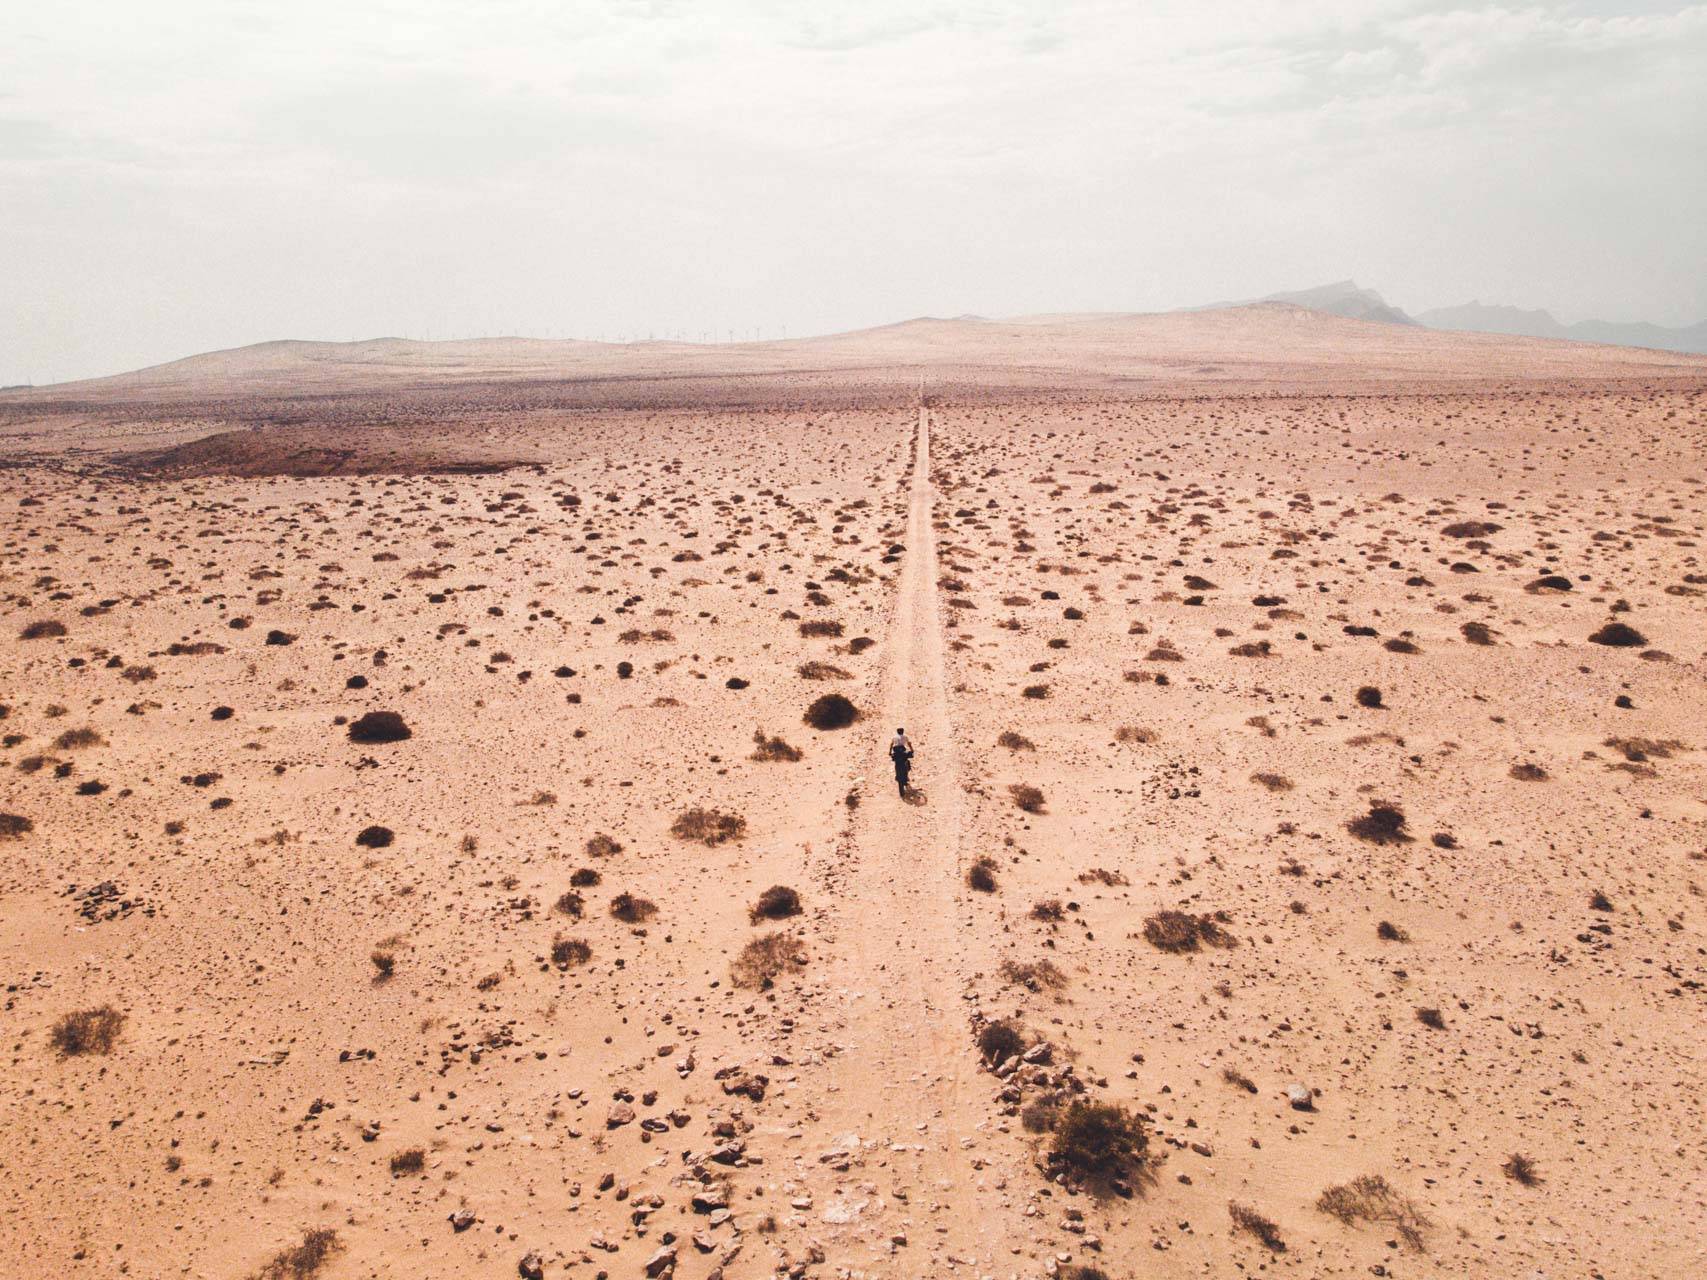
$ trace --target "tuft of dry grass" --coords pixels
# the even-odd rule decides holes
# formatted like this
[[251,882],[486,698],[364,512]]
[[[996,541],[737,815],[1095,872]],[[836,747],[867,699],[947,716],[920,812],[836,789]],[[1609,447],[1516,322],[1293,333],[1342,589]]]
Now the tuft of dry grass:
[[1351,1226],[1361,1221],[1388,1224],[1409,1249],[1423,1251],[1429,1221],[1412,1201],[1398,1192],[1380,1175],[1363,1175],[1348,1183],[1327,1188],[1318,1199],[1316,1208]]
[[826,662],[814,660],[800,665],[797,670],[800,677],[806,680],[820,681],[850,679],[851,673],[840,667]]
[[709,848],[731,840],[742,840],[748,826],[744,817],[713,809],[693,808],[679,814],[671,827],[671,833],[678,839],[701,842]]
[[1064,910],[1061,903],[1058,899],[1040,899],[1033,904],[1030,913],[1031,918],[1048,923],[1056,923],[1064,920]]
[[1286,1245],[1275,1223],[1250,1207],[1230,1200],[1227,1208],[1235,1231],[1254,1235],[1261,1244],[1272,1252],[1281,1253],[1286,1251]]
[[311,1280],[344,1248],[336,1232],[327,1228],[306,1230],[300,1242],[282,1249],[253,1274],[252,1280]]
[[1287,778],[1282,775],[1269,772],[1258,772],[1250,775],[1250,780],[1272,792],[1282,792],[1292,790],[1294,784]]
[[1237,939],[1221,927],[1215,916],[1169,910],[1150,915],[1144,923],[1144,937],[1153,947],[1168,953],[1194,953],[1205,946],[1228,949],[1237,945]]
[[55,739],[54,746],[60,750],[70,750],[105,745],[105,740],[98,732],[91,728],[65,730]]
[[53,619],[40,619],[27,624],[20,632],[20,640],[31,640],[64,637],[67,633],[67,628],[63,623]]
[[1115,738],[1116,743],[1146,745],[1155,743],[1158,739],[1158,735],[1152,730],[1135,726],[1123,725],[1116,729]]
[[67,1057],[110,1054],[122,1032],[126,1020],[125,1015],[108,1004],[97,1008],[69,1013],[60,1018],[51,1031],[51,1042],[60,1054]]
[[1258,1086],[1236,1068],[1228,1067],[1223,1069],[1222,1076],[1224,1081],[1253,1095],[1259,1093]]
[[1011,751],[1028,750],[1035,750],[1035,744],[1024,736],[1009,729],[998,736],[997,744]]
[[771,987],[778,976],[804,967],[805,957],[798,941],[785,932],[775,932],[753,940],[744,946],[731,967],[731,978],[736,987],[765,990]]
[[[592,857],[606,857],[621,852],[624,846],[609,835],[601,833],[591,837],[585,844],[585,852]],[[677,819],[678,826],[687,815],[685,814]],[[695,810],[690,812],[704,812]]]

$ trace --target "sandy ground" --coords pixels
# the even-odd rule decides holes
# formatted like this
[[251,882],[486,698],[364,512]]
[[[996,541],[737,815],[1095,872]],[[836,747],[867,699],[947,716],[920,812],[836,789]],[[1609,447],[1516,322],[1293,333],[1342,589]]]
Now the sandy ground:
[[[1225,1276],[1697,1276],[1707,1264],[1704,972],[1707,361],[1530,342],[1426,345],[1348,321],[1280,341],[1262,310],[1218,339],[1109,321],[1036,320],[1033,361],[975,351],[962,334],[916,402],[932,343],[869,337],[807,376],[799,348],[655,360],[632,395],[608,361],[579,382],[529,368],[350,371],[298,400],[299,372],[233,356],[153,390],[119,380],[4,399],[13,465],[0,473],[1,731],[0,941],[7,1053],[0,1071],[0,1272],[8,1276],[684,1276]],[[1088,1097],[1142,1118],[1144,1167],[1082,1180],[1049,1159],[1064,1113]],[[883,746],[898,724],[918,743],[914,794],[897,797]],[[107,1008],[112,1044],[66,1041],[65,1015]],[[860,711],[852,727],[812,728],[807,705],[838,693]],[[1024,1063],[979,1051],[992,1021],[1017,1031]],[[360,717],[389,710],[410,736],[363,742]],[[798,892],[796,914],[753,911],[771,885]],[[1191,358],[1190,378],[1130,371]],[[1196,949],[1163,949],[1183,917]]]

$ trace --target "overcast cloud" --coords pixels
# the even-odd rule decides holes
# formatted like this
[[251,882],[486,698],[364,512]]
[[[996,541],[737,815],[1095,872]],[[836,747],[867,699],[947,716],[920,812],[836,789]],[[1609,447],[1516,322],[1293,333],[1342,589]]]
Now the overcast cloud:
[[62,381],[275,337],[627,336],[804,335],[930,314],[1162,309],[1355,277],[1411,311],[1479,297],[1585,316],[1679,324],[1707,318],[1707,4],[1587,3],[1465,8],[1387,0],[1135,3],[1130,0],[989,0],[975,4],[802,0],[406,0],[57,0],[8,6],[0,22],[0,383]]

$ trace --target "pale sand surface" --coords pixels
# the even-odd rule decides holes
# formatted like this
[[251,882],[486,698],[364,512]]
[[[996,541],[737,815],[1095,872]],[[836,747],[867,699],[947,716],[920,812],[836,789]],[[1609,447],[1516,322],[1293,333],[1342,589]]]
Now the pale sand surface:
[[[1387,328],[1267,307],[1187,316],[924,322],[835,339],[710,349],[523,343],[276,345],[93,383],[0,396],[0,673],[0,809],[31,824],[0,843],[6,1056],[0,1068],[0,1275],[248,1277],[313,1228],[337,1233],[323,1277],[511,1275],[534,1252],[549,1276],[676,1276],[1043,1277],[1090,1265],[1111,1276],[1695,1276],[1707,1265],[1706,973],[1707,760],[1707,359]],[[1045,1168],[1049,1103],[1086,1095],[1148,1117],[1152,1173],[1121,1188],[1078,1188]],[[1416,1235],[1322,1212],[1324,1189],[1379,1174],[1417,1213]],[[63,1055],[52,1038],[64,1014],[111,1005],[125,1020],[110,1054]],[[1170,953],[1145,940],[1146,920],[1173,909],[1211,918],[1228,945]],[[998,1076],[974,1039],[991,1019],[1013,1020],[1044,1061]],[[735,983],[742,948],[775,932],[784,969],[768,987]],[[707,845],[671,833],[695,806],[745,818],[739,837]],[[912,803],[897,799],[883,745],[901,723],[919,746]],[[843,693],[863,712],[853,728],[814,730],[802,714],[823,693]],[[349,722],[378,709],[404,717],[406,741],[351,742]],[[1379,802],[1404,814],[1398,840],[1372,844],[1347,828]],[[769,885],[798,890],[801,914],[753,923],[748,910]],[[1231,1203],[1272,1220],[1284,1252],[1232,1227]],[[800,750],[801,759],[754,759],[756,730]],[[1641,633],[1624,648],[1589,641],[1614,619]],[[611,910],[625,892],[656,907],[624,921]],[[1516,1152],[1534,1160],[1534,1186],[1502,1171]]]

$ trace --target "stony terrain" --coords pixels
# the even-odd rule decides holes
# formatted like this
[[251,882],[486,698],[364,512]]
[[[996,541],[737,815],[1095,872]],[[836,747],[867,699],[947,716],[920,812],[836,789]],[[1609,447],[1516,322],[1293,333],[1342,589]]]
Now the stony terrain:
[[[0,473],[0,947],[8,1037],[0,1078],[5,1276],[910,1276],[1695,1276],[1707,1261],[1704,991],[1707,741],[1707,360],[1558,344],[1404,333],[1258,308],[1226,331],[1038,320],[1031,355],[955,324],[843,343],[617,356],[576,371],[479,352],[225,355],[185,372],[0,397],[13,465]],[[903,723],[919,747],[912,795],[897,798],[883,746]]]

